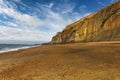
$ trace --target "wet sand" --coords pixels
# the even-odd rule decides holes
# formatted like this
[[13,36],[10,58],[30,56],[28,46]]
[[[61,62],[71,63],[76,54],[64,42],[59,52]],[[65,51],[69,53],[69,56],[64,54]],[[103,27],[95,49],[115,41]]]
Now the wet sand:
[[49,45],[45,45],[33,48],[5,53],[0,54],[0,80],[120,80],[120,41],[115,41],[117,42],[104,42],[96,43],[98,42],[88,43],[83,43],[69,44]]

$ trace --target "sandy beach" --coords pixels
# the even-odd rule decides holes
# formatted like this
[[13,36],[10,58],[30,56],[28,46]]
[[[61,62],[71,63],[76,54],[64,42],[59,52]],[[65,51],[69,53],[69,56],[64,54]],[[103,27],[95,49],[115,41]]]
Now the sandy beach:
[[37,47],[21,50],[4,53],[0,54],[0,80],[120,80],[120,41],[117,41],[113,42],[104,42],[96,43],[98,42],[88,43],[83,43],[67,44],[47,45],[45,45]]

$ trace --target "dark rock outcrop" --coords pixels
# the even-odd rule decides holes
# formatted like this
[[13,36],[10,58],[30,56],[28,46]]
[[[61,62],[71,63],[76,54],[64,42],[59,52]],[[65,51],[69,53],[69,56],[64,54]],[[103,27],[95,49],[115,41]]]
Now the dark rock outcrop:
[[117,2],[112,4],[100,10],[99,11],[88,16],[83,18],[76,22],[67,26],[62,32],[58,32],[52,39],[51,43],[63,43],[80,42],[84,42],[101,41],[120,40],[120,1]]

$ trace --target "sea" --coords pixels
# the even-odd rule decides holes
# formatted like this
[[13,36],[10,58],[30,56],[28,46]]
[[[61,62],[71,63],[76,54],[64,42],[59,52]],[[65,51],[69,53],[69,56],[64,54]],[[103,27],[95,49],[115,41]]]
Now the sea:
[[38,46],[41,44],[30,44],[32,45],[28,44],[0,44],[0,53],[2,53],[12,51],[16,51],[21,49],[25,49]]

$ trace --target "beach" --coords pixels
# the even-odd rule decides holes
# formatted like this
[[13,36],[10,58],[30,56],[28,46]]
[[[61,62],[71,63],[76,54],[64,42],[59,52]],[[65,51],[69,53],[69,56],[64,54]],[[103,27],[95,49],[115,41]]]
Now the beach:
[[17,51],[13,51],[0,54],[0,80],[120,80],[120,41],[113,41],[109,42],[97,42],[83,43],[65,44],[45,45],[35,47],[26,49],[22,49]]

